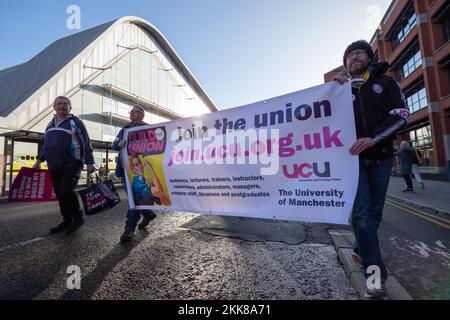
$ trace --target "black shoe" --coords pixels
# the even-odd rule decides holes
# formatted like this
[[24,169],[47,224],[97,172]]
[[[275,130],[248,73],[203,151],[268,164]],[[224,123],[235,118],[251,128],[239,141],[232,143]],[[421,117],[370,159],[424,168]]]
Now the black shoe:
[[50,229],[49,233],[52,234],[58,233],[68,229],[71,225],[71,223],[66,221],[63,221],[57,226]]
[[134,233],[131,231],[123,231],[125,232],[121,235],[120,240],[120,242],[124,243],[127,242],[131,241],[133,239]]
[[413,192],[413,189],[411,189],[407,188],[407,189],[402,190],[402,192]]
[[138,224],[138,229],[143,229],[147,227],[151,220],[153,220],[156,216],[157,215],[153,213],[151,214],[145,215],[142,220],[142,222]]
[[72,223],[71,226],[67,229],[67,233],[69,234],[74,232],[80,228],[84,223],[85,222],[83,218],[82,217],[78,217],[80,218],[76,218]]

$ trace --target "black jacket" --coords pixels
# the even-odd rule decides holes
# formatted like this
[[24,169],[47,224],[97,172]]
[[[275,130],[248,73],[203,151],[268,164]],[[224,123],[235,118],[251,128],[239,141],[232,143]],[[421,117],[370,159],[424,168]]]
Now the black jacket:
[[409,111],[404,97],[398,84],[392,77],[385,75],[389,66],[388,63],[380,63],[370,67],[369,72],[369,76],[365,82],[355,80],[352,84],[353,101],[357,138],[372,137],[376,143],[374,147],[366,150],[361,154],[362,158],[377,160],[387,159],[393,157],[393,141],[396,132],[408,123]]

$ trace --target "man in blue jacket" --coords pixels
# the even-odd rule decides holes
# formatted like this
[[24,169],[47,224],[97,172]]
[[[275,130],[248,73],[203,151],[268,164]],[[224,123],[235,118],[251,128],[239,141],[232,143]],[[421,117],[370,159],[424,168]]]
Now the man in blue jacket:
[[[120,239],[121,242],[128,242],[132,240],[136,226],[140,229],[146,228],[151,220],[155,218],[156,214],[151,210],[147,210],[129,209],[127,213],[127,218],[124,231]],[[140,105],[134,105],[130,112],[130,120],[131,122],[121,129],[115,139],[112,145],[113,150],[119,151],[126,146],[126,141],[124,137],[125,129],[139,126],[148,125],[143,120],[145,116],[145,111]],[[117,162],[116,172],[116,176],[121,177],[125,186],[125,175],[126,173],[122,165],[122,160],[119,152],[119,158]],[[143,217],[142,222],[138,224],[141,214]]]
[[333,80],[343,84],[351,79],[352,83],[353,105],[355,120],[357,140],[351,147],[349,151],[352,155],[359,156],[359,176],[358,187],[352,214],[352,224],[356,240],[354,258],[359,259],[365,270],[366,279],[372,274],[370,267],[375,266],[379,268],[381,277],[381,285],[377,288],[368,285],[366,297],[383,297],[387,294],[384,284],[387,277],[387,272],[381,256],[377,232],[381,219],[391,172],[393,153],[393,140],[396,132],[407,125],[409,114],[404,97],[397,83],[392,77],[385,75],[389,65],[385,63],[373,64],[374,54],[371,45],[364,40],[360,40],[349,45],[345,51],[343,59],[345,69]]
[[60,96],[55,99],[53,107],[56,113],[54,117],[48,125],[46,129],[38,159],[34,165],[34,169],[40,168],[40,163],[46,160],[51,174],[54,190],[60,206],[60,211],[64,221],[57,226],[50,229],[50,233],[58,233],[65,230],[69,233],[76,231],[84,222],[78,199],[75,190],[78,183],[83,165],[87,163],[87,171],[89,175],[95,171],[92,146],[86,129],[82,121],[77,117],[70,114],[71,106],[70,100],[66,97]]

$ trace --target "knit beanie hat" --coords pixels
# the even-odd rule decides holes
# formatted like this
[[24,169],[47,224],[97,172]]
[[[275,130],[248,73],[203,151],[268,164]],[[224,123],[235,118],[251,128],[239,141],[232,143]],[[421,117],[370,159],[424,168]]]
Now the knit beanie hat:
[[350,44],[345,51],[343,59],[343,63],[346,68],[347,68],[346,62],[348,54],[353,51],[356,50],[364,50],[368,55],[372,63],[374,57],[374,53],[372,48],[370,44],[367,41],[363,40],[359,40]]

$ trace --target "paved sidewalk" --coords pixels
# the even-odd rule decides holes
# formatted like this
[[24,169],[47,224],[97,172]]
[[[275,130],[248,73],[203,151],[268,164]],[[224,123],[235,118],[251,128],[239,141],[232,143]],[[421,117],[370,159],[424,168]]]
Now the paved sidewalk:
[[[366,281],[362,267],[354,262],[352,258],[353,248],[352,241],[353,243],[353,236],[351,232],[347,230],[342,230],[330,229],[329,233],[339,257],[339,259],[343,265],[346,273],[355,289],[359,294],[361,300],[368,300],[364,296],[366,292]],[[388,277],[386,282],[387,296],[388,300],[414,300],[411,296],[388,269]]]
[[413,179],[414,192],[402,192],[405,188],[405,182],[403,178],[404,177],[392,176],[390,180],[388,191],[388,197],[396,199],[411,205],[420,207],[443,214],[447,214],[450,215],[450,182],[431,180],[424,180],[425,189],[421,189],[418,183]]

